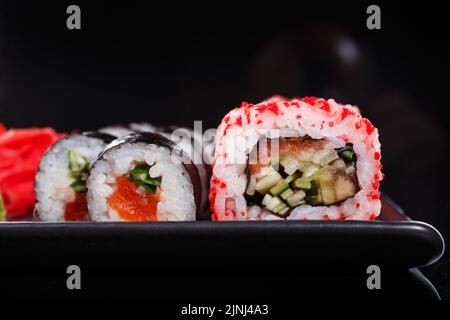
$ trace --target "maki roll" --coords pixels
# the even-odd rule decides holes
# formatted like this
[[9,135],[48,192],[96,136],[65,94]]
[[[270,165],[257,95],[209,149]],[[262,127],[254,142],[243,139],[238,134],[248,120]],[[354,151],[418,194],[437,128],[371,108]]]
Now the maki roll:
[[215,159],[209,195],[213,220],[258,220],[262,219],[341,220],[351,219],[366,220],[374,220],[379,214],[381,209],[379,183],[382,177],[380,160],[381,156],[377,130],[367,119],[363,118],[356,107],[338,104],[332,99],[328,100],[312,97],[288,100],[277,97],[255,105],[244,103],[226,115],[219,126],[215,142]]
[[111,136],[95,132],[87,132],[79,134],[74,134],[62,139],[53,145],[44,155],[40,161],[37,174],[35,180],[35,190],[36,202],[35,211],[39,219],[43,221],[81,221],[89,219],[86,202],[86,182],[90,167],[109,142],[115,138]]
[[201,190],[201,196],[200,209],[196,218],[205,220],[210,218],[207,211],[208,205],[208,196],[209,182],[211,175],[211,171],[210,166],[203,161],[203,147],[207,142],[204,141],[202,133],[194,131],[190,128],[170,125],[171,126],[156,126],[146,122],[140,122],[138,123],[131,123],[127,125],[116,125],[102,128],[98,131],[108,133],[118,138],[119,138],[132,133],[145,132],[156,133],[160,134],[176,143],[186,157],[190,158],[197,168],[200,180]]
[[157,133],[144,132],[132,134],[118,139],[109,145],[93,165],[87,183],[88,193],[87,198],[90,217],[95,221],[190,221],[196,219],[196,213],[200,210],[201,194],[201,186],[197,168],[174,142]]

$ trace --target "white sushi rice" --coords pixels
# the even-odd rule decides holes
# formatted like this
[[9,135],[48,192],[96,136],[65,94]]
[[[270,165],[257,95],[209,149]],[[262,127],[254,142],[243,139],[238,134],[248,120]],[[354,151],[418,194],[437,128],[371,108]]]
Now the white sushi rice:
[[69,177],[69,170],[68,149],[75,151],[79,155],[85,157],[91,165],[102,151],[106,145],[101,139],[94,138],[77,134],[61,140],[51,147],[41,159],[35,181],[36,211],[41,221],[51,222],[64,221],[64,215],[66,204],[75,200],[75,191],[69,186],[73,182],[73,178]]
[[160,198],[157,208],[157,221],[188,221],[195,220],[196,207],[193,187],[189,175],[180,159],[176,158],[167,148],[151,144],[139,143],[124,143],[116,147],[107,150],[92,168],[87,183],[88,193],[87,197],[90,216],[93,221],[123,221],[119,214],[108,206],[108,199],[116,189],[116,178],[126,174],[138,164],[144,162],[151,166],[149,173],[152,178],[161,177],[161,189]]

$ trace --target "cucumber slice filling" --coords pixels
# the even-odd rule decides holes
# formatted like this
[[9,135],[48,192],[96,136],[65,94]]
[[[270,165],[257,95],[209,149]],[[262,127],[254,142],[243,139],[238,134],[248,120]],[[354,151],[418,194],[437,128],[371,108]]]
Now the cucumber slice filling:
[[69,186],[76,192],[86,192],[86,184],[88,173],[89,162],[84,156],[77,154],[73,149],[69,149],[67,154],[68,160],[69,177],[74,179]]
[[[324,148],[315,151],[315,153],[310,150],[300,155],[290,154],[284,157],[280,156],[273,157],[267,165],[262,167],[257,174],[250,175],[251,187],[247,186],[246,195],[260,203],[268,210],[280,216],[287,215],[290,209],[303,204],[308,204],[314,206],[334,204],[353,196],[359,189],[356,177],[356,157],[351,144],[339,149]],[[148,168],[142,167],[137,167],[130,172],[130,179],[139,184],[143,184],[148,188],[154,189],[159,185],[160,180],[148,177]]]
[[150,166],[146,164],[141,164],[130,170],[127,176],[128,179],[144,189],[149,192],[153,194],[155,193],[157,188],[161,183],[161,177],[154,178],[150,177],[149,170],[150,170]]

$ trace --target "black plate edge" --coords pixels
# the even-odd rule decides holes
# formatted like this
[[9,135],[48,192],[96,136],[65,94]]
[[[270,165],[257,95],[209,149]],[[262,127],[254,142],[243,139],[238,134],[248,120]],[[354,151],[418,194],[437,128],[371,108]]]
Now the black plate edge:
[[[122,241],[124,237],[131,235],[145,238],[150,241],[154,241],[155,237],[172,241],[171,237],[182,239],[193,239],[199,243],[207,238],[211,241],[204,245],[221,248],[230,248],[222,241],[228,239],[235,244],[237,239],[253,242],[252,238],[267,241],[268,236],[273,238],[274,242],[294,240],[300,242],[315,239],[317,247],[333,252],[332,248],[326,248],[326,239],[336,237],[348,245],[357,247],[363,245],[348,243],[349,239],[365,241],[368,246],[375,249],[378,244],[389,247],[393,254],[401,252],[400,246],[406,246],[410,243],[421,248],[417,253],[417,257],[412,260],[413,253],[408,254],[405,259],[410,259],[409,267],[421,267],[434,263],[442,256],[445,246],[442,235],[432,226],[426,223],[417,221],[388,222],[382,221],[259,221],[244,222],[234,221],[218,222],[202,221],[193,222],[169,222],[135,223],[109,222],[95,223],[89,222],[57,223],[12,222],[0,224],[0,246],[5,246],[5,241],[12,241],[24,238],[47,241],[52,238],[57,239],[80,237],[92,241],[106,236],[110,239],[118,239]],[[385,237],[387,233],[399,243],[386,243]],[[296,251],[292,248],[288,248],[292,254]]]

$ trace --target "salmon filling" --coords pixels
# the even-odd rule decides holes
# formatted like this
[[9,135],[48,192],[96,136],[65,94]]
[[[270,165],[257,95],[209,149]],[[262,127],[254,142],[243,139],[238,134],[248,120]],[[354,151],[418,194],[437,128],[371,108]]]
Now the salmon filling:
[[333,149],[324,139],[316,140],[309,138],[282,138],[277,140],[278,148],[273,140],[267,140],[267,143],[260,144],[250,155],[247,169],[249,176],[246,194],[250,201],[263,206],[268,210],[280,216],[287,216],[290,209],[303,204],[308,204],[313,206],[332,205],[354,196],[359,189],[356,174],[356,157],[351,145],[338,149]]
[[157,206],[160,198],[161,188],[159,187],[161,178],[151,178],[149,175],[149,168],[146,164],[137,166],[126,175],[117,177],[116,182],[117,188],[115,192],[108,198],[108,206],[117,212],[121,219],[128,221],[142,222],[145,221],[157,221]]

